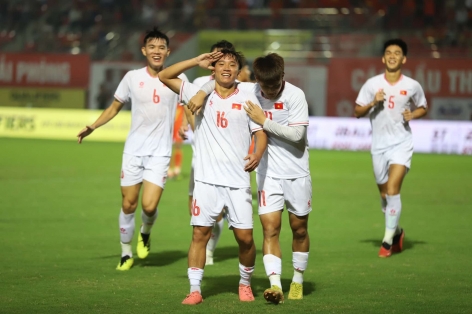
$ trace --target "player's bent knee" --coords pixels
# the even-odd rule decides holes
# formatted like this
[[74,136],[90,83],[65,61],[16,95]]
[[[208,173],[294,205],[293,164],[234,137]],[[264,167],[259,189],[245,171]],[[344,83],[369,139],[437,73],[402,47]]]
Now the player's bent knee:
[[125,214],[131,214],[135,212],[138,204],[137,202],[133,202],[125,199],[123,199],[122,205],[122,209]]
[[271,226],[263,226],[263,232],[264,238],[278,238],[280,233],[280,228],[275,227]]
[[211,235],[211,232],[212,228],[210,227],[195,226],[193,230],[192,241],[195,242],[207,242],[209,239]]
[[307,229],[305,228],[298,228],[293,230],[292,229],[293,235],[293,237],[296,239],[305,239],[308,235]]

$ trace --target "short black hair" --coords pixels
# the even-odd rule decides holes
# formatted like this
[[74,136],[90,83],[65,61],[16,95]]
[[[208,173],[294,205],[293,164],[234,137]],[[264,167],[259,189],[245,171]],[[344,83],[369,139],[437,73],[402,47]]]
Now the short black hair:
[[211,52],[215,49],[221,49],[221,50],[225,49],[235,51],[235,49],[234,45],[230,42],[225,40],[221,40],[211,46],[210,52]]
[[[225,49],[221,50],[220,52],[223,54],[221,58],[222,58],[227,55],[231,55],[238,64],[239,68],[240,71],[244,65],[244,57],[242,53],[241,52],[237,52],[233,50]],[[216,61],[211,64],[214,66],[216,66],[215,65],[217,61]]]
[[391,39],[386,41],[383,46],[382,56],[384,54],[385,54],[386,49],[390,46],[394,45],[399,46],[402,50],[403,55],[406,56],[408,52],[408,48],[406,42],[401,39],[397,38],[393,39]]
[[147,31],[143,41],[144,47],[150,39],[164,39],[166,43],[167,47],[169,47],[169,40],[168,36],[164,33],[160,31],[159,31],[157,27],[154,27],[151,31]]

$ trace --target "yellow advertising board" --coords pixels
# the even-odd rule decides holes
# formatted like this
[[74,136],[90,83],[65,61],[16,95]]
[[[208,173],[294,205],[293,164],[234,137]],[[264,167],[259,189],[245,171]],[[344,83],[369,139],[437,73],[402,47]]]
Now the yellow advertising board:
[[[99,117],[102,112],[101,110],[54,109],[44,108],[26,108],[0,107],[0,137],[34,138],[43,139],[77,140],[76,135],[84,126],[92,123]],[[124,142],[130,129],[131,115],[130,111],[122,111],[110,122],[96,130],[87,140],[98,141],[111,141]]]
[[23,107],[46,108],[85,108],[86,100],[85,96],[86,93],[84,89],[43,88],[25,87],[0,87],[0,107]]

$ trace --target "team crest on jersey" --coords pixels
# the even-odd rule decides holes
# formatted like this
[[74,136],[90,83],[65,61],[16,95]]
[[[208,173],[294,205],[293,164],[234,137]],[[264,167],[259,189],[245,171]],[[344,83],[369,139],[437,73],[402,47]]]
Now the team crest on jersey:
[[140,82],[139,84],[139,88],[143,88],[144,86],[144,82]]
[[213,102],[211,99],[209,102],[210,107],[211,105],[212,107]]
[[274,109],[278,110],[282,110],[284,107],[283,102],[277,102],[275,103],[274,104]]
[[401,90],[400,93],[402,95],[407,95],[407,91],[405,90]]
[[232,109],[241,110],[242,106],[241,104],[233,103],[232,105]]

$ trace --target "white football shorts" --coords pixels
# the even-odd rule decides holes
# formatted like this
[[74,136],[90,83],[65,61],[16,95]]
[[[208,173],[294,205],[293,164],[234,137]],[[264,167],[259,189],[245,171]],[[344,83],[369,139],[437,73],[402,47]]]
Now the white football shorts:
[[285,204],[288,211],[297,216],[304,216],[310,213],[312,209],[311,205],[312,193],[312,189],[311,176],[309,175],[304,177],[291,179],[286,179],[269,177],[261,174],[257,174],[256,179],[258,190],[258,200],[259,208],[258,213],[261,215],[277,211],[283,210]]
[[164,188],[167,177],[167,173],[170,161],[170,157],[152,156],[135,156],[127,154],[123,154],[121,176],[121,186],[132,186],[140,183],[145,180],[163,188]]
[[195,186],[193,196],[192,212],[191,225],[196,226],[213,226],[223,207],[226,209],[226,217],[230,228],[245,229],[253,229],[252,200],[252,196],[250,188],[234,188],[204,183],[199,181],[195,181]]
[[385,184],[388,180],[389,169],[390,165],[395,164],[403,165],[407,168],[407,172],[410,169],[413,152],[413,145],[412,141],[407,141],[396,145],[384,152],[379,154],[372,154],[373,169],[375,178],[377,184]]

